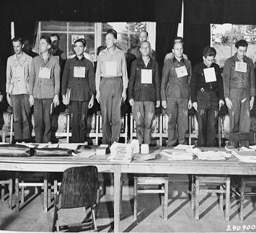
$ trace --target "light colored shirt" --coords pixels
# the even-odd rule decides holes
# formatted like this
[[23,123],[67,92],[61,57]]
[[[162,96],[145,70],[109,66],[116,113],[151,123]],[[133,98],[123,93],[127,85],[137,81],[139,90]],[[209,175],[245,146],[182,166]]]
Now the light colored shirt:
[[[174,54],[172,52],[167,54],[166,55],[164,59],[164,62],[166,62],[166,60],[174,58]],[[186,54],[183,54],[183,58],[188,60],[188,58]]]
[[7,61],[6,76],[6,92],[13,95],[26,94],[30,93],[29,92],[29,86],[30,70],[32,61],[32,57],[23,52],[22,51],[22,55],[20,59],[18,61],[17,55],[15,54],[9,57]]
[[[59,62],[57,58],[51,55],[50,56],[47,61],[44,61],[42,57],[40,56],[35,57],[32,62],[31,69],[31,73],[30,71],[31,76],[29,82],[29,94],[34,96],[34,98],[41,99],[53,98],[55,94],[56,95],[59,95],[60,89],[60,67]],[[50,69],[50,78],[43,78],[39,77],[40,67],[46,68]]]
[[125,56],[124,52],[120,49],[116,47],[115,48],[113,54],[111,54],[107,48],[101,51],[99,55],[98,60],[96,74],[96,90],[98,94],[99,92],[100,81],[101,77],[109,78],[111,77],[115,77],[115,76],[111,76],[107,75],[107,70],[106,68],[107,62],[114,62],[116,63],[116,77],[121,77],[122,77],[123,83],[123,90],[126,90],[128,86],[128,81],[127,68]]

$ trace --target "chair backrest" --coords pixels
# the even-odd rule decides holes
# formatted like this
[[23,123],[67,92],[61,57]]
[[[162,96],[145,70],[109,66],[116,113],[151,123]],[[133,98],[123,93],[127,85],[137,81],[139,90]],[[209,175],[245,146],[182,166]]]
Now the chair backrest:
[[63,174],[62,183],[60,189],[59,204],[59,208],[74,208],[86,206],[91,206],[96,203],[97,195],[97,191],[99,187],[98,174],[98,170],[96,166],[85,166],[81,167],[73,167],[65,170]]

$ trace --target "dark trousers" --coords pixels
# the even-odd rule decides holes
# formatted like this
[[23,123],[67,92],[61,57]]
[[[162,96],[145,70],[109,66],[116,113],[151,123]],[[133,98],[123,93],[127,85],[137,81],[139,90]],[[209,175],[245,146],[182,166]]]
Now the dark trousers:
[[114,142],[118,142],[119,140],[120,133],[121,129],[121,113],[122,91],[122,80],[119,76],[118,78],[102,78],[101,82],[100,83],[100,95],[102,120],[103,140],[103,144],[107,144],[111,145]]
[[136,101],[134,102],[133,111],[133,117],[136,123],[136,131],[137,139],[139,140],[139,144],[144,144],[142,143],[150,144],[151,140],[151,129],[153,121],[155,117],[155,103],[151,101]]
[[14,120],[14,134],[15,140],[29,140],[31,137],[31,125],[30,112],[29,95],[27,94],[21,94],[19,95],[11,95],[11,99],[12,103]]
[[178,140],[179,145],[180,144],[185,144],[185,134],[188,128],[188,101],[187,99],[177,98],[167,98],[167,114],[169,118],[168,123],[168,146],[172,146],[176,145]]
[[88,102],[86,101],[71,101],[71,107],[72,131],[72,142],[75,143],[83,143],[86,141],[87,137],[87,120],[88,106]]
[[230,99],[232,102],[232,109],[228,109],[229,113],[230,121],[230,133],[241,132],[250,132],[250,90],[246,89],[231,89],[230,92]]
[[52,98],[48,99],[36,99],[35,97],[34,102],[34,113],[35,129],[34,127],[35,133],[35,139],[36,143],[47,143],[51,141],[51,105],[53,101],[53,99]]
[[219,100],[215,92],[198,92],[197,97],[198,108],[198,112],[196,112],[196,116],[198,123],[199,130],[198,141],[198,146],[215,146],[215,142],[217,131],[218,110],[219,106]]

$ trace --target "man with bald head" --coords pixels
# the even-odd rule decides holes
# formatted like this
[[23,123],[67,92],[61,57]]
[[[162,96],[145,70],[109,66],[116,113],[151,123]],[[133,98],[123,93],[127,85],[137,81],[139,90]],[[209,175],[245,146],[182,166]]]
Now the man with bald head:
[[174,146],[178,144],[185,144],[185,134],[188,127],[188,107],[191,108],[192,106],[191,101],[189,101],[190,95],[190,88],[189,86],[192,72],[191,65],[190,61],[183,57],[183,44],[180,42],[175,42],[172,51],[174,55],[173,59],[168,59],[164,64],[162,77],[161,90],[162,107],[165,109],[167,114],[169,118],[168,123],[168,146]]
[[[142,57],[142,55],[140,49],[141,43],[145,41],[148,41],[148,32],[145,30],[144,30],[140,32],[139,39],[139,45],[136,46],[138,47],[131,49],[130,53],[134,54],[136,57],[137,58]],[[150,49],[150,53],[149,54],[150,58],[155,59],[156,59],[156,55],[154,50],[152,49]]]
[[133,107],[133,116],[136,123],[136,130],[137,138],[139,141],[139,145],[144,143],[149,145],[151,141],[151,129],[152,125],[155,115],[155,107],[160,107],[160,87],[159,70],[158,63],[153,59],[149,56],[151,48],[149,41],[145,41],[141,43],[140,51],[142,55],[142,57],[136,59],[132,64],[131,73],[129,81],[128,90],[128,96],[130,105]]

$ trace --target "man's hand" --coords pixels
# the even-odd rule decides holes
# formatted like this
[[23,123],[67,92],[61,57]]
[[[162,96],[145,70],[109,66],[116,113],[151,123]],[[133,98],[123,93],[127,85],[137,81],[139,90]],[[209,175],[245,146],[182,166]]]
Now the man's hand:
[[254,97],[251,97],[250,104],[250,111],[253,107],[254,103]]
[[97,91],[96,98],[98,102],[99,104],[100,102],[100,93],[98,92]]
[[64,105],[67,105],[67,102],[66,95],[62,95],[62,101]]
[[225,104],[223,100],[219,100],[219,111],[224,104]]
[[3,95],[0,94],[0,102],[4,101],[3,100]]
[[160,101],[159,99],[156,103],[156,108],[160,107]]
[[125,89],[122,93],[122,101],[124,102],[125,101],[127,96],[126,95],[126,91]]
[[198,113],[198,106],[197,102],[193,102],[193,104],[192,105],[196,112],[197,111]]
[[94,96],[93,94],[89,102],[88,107],[89,109],[93,107],[94,103]]
[[134,103],[134,99],[130,99],[129,102],[129,103],[133,108]]
[[10,94],[8,92],[7,95],[6,94],[8,104],[12,107],[12,102],[10,96]]
[[166,100],[163,100],[162,102],[162,106],[165,110],[167,107],[167,105]]
[[29,100],[30,106],[31,108],[34,104],[34,99],[33,95],[30,95]]
[[229,109],[233,108],[232,107],[232,101],[227,97],[226,99],[225,97],[226,104]]
[[191,109],[192,107],[192,101],[190,99],[188,102],[188,109]]
[[54,107],[57,107],[59,104],[59,96],[57,95],[55,95],[53,99]]

